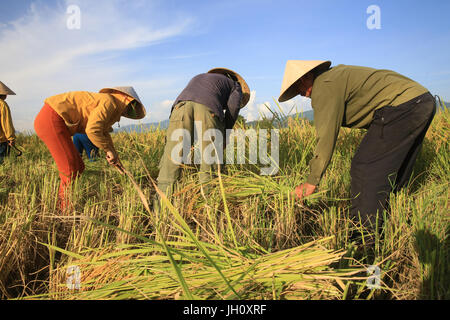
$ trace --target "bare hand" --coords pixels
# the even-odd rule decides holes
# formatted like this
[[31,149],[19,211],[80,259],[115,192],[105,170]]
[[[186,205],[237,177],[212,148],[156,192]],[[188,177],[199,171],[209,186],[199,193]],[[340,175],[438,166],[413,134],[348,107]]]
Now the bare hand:
[[8,145],[11,147],[15,146],[15,140],[10,140],[9,142],[8,140]]
[[314,193],[316,189],[316,187],[317,186],[306,183],[305,183],[298,186],[295,189],[295,193],[297,197],[298,200],[303,200],[303,198],[308,196]]
[[112,165],[117,165],[115,164],[119,163],[119,158],[117,154],[113,151],[107,151],[106,154],[106,158],[109,164]]

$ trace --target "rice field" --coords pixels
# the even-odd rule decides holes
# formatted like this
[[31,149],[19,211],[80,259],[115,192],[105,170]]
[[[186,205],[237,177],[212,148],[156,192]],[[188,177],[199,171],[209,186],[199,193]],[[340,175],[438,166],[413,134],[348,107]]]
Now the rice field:
[[[287,119],[282,114],[259,124],[266,129],[277,125],[277,120],[287,121],[288,126],[280,129],[280,170],[276,176],[261,176],[257,165],[226,165],[211,183],[208,194],[199,187],[196,167],[185,167],[177,189],[172,197],[163,199],[162,210],[155,212],[153,206],[158,165],[164,146],[165,130],[140,133],[115,133],[113,139],[122,161],[133,179],[116,171],[102,158],[95,162],[85,161],[86,169],[70,191],[73,207],[67,212],[60,212],[57,203],[59,179],[55,164],[42,142],[34,135],[20,135],[17,144],[25,151],[21,158],[9,157],[0,167],[0,297],[4,299],[65,299],[69,300],[156,299],[246,299],[334,299],[450,299],[449,260],[449,184],[450,170],[449,151],[450,112],[446,110],[437,114],[427,135],[408,188],[390,196],[391,211],[381,231],[374,235],[375,243],[372,247],[362,245],[370,235],[347,217],[350,204],[350,165],[352,156],[364,135],[363,131],[342,129],[332,161],[320,186],[320,192],[300,203],[294,200],[290,192],[306,178],[315,143],[315,130],[313,124],[301,119]],[[367,286],[369,266],[374,265],[381,271],[379,288],[371,289]],[[79,287],[69,287],[67,280],[75,275],[68,270],[79,270]],[[351,232],[358,234],[362,241],[355,242],[350,239]]]

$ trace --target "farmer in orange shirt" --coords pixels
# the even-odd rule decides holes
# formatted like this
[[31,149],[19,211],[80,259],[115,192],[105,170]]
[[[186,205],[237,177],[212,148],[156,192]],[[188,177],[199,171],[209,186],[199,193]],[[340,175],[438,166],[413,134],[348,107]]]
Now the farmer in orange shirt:
[[8,95],[15,95],[15,93],[0,81],[0,163],[2,162],[4,157],[8,155],[11,147],[14,146],[16,137],[15,136],[15,130],[13,124],[10,110],[8,105],[5,100]]
[[61,180],[59,194],[61,209],[66,209],[68,204],[66,190],[73,180],[84,171],[84,163],[74,145],[71,138],[75,133],[85,133],[95,146],[105,151],[108,163],[115,166],[119,164],[119,157],[114,147],[110,134],[112,125],[120,120],[121,116],[132,119],[143,119],[147,113],[135,90],[131,87],[115,87],[113,88],[104,88],[98,93],[79,91],[65,93],[47,98],[43,107],[37,116],[34,123],[35,130],[40,139],[45,143],[55,161],[59,171]]

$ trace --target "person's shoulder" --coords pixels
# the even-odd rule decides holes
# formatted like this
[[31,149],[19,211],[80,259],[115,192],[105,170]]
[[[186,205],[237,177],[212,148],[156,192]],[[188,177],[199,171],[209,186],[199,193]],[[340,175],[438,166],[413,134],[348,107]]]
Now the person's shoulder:
[[87,96],[91,93],[90,92],[84,91],[68,91],[62,93],[56,94],[47,98],[47,99],[52,100],[64,99],[71,98],[77,98],[85,96]]
[[216,86],[220,87],[227,86],[231,88],[232,87],[234,82],[223,74],[215,73],[203,73],[197,75],[191,79],[190,84],[187,86],[209,86],[213,84]]
[[340,75],[343,73],[350,72],[348,71],[352,70],[355,66],[340,64],[336,66],[334,66],[327,71],[322,74],[326,75],[328,78],[332,79],[336,79]]
[[361,73],[371,73],[379,71],[383,71],[383,70],[365,66],[349,65],[338,65],[335,69],[335,74],[340,73],[356,74]]
[[319,75],[317,79],[321,83],[333,82],[340,83],[350,74],[357,72],[363,71],[364,70],[366,71],[372,68],[363,67],[359,66],[339,64],[339,65],[333,67]]
[[115,102],[115,98],[112,94],[108,93],[104,93],[92,92],[85,91],[80,93],[85,96],[85,98],[90,100],[92,101],[96,101],[102,103],[113,103]]
[[324,94],[325,92],[329,92],[337,90],[341,87],[346,76],[345,74],[348,72],[348,66],[340,64],[329,69],[325,71],[316,77],[313,84],[313,88],[311,96],[312,101],[316,102],[319,100],[323,100],[328,98]]
[[222,74],[218,73],[201,73],[203,74],[199,74],[192,79],[198,78],[201,79],[210,79],[219,80],[228,80],[230,79],[226,76]]
[[207,73],[202,73],[198,74],[193,77],[192,77],[191,81],[201,80],[202,79],[209,78],[211,74]]
[[73,91],[68,93],[69,94],[76,96],[97,97],[96,96],[108,95],[108,96],[110,95],[106,93],[102,93],[87,91]]
[[10,112],[10,108],[7,102],[1,99],[0,100],[0,109],[4,111],[2,112]]

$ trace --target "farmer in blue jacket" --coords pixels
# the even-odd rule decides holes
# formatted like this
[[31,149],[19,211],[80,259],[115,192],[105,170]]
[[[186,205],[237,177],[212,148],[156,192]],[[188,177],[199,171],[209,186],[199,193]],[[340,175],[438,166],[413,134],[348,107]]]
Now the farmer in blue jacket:
[[86,134],[84,134],[76,133],[73,137],[73,141],[75,146],[77,150],[80,154],[81,157],[83,153],[84,150],[86,153],[88,158],[91,162],[95,160],[98,156],[99,150],[99,148],[94,145],[89,139]]

